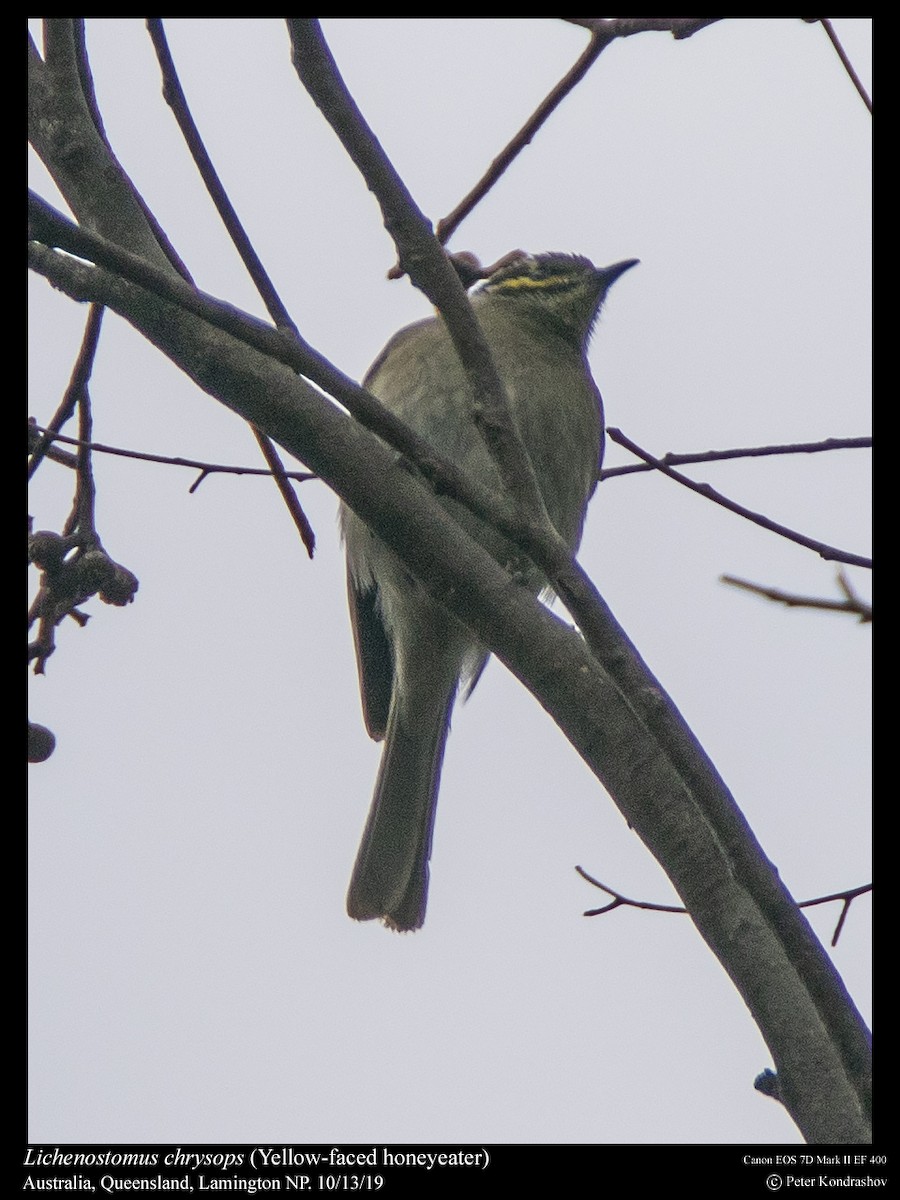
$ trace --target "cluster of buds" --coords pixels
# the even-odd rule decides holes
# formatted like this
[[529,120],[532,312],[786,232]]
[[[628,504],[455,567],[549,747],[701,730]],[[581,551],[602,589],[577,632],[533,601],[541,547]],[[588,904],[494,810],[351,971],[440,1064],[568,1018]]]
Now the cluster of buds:
[[[124,606],[133,600],[139,585],[137,577],[129,570],[111,558],[96,539],[87,544],[76,534],[64,536],[53,531],[41,530],[29,534],[27,560],[42,572],[38,592],[29,614],[29,626],[37,621],[38,635],[28,648],[28,662],[34,662],[34,673],[43,673],[46,662],[55,649],[55,629],[68,615],[83,627],[89,618],[78,607],[96,594],[106,604]],[[32,762],[43,762],[53,751],[55,739],[51,731],[43,726],[29,723],[28,759]]]

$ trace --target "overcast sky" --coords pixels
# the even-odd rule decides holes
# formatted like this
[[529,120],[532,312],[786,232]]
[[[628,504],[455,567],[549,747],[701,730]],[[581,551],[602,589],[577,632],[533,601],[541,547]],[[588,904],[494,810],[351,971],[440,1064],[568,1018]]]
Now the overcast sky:
[[[379,760],[362,724],[333,495],[317,481],[300,489],[319,544],[310,563],[269,480],[217,475],[190,495],[191,471],[97,455],[98,525],[105,547],[141,579],[136,603],[122,610],[91,601],[88,628],[64,624],[46,674],[30,685],[30,716],[56,732],[55,755],[30,771],[30,1140],[35,1142],[796,1143],[800,1136],[784,1110],[751,1087],[771,1058],[737,991],[686,918],[626,910],[587,920],[581,912],[603,901],[574,871],[576,863],[632,898],[676,903],[669,881],[538,703],[496,662],[455,716],[443,773],[426,927],[412,936],[349,920],[343,901]],[[610,422],[654,454],[861,436],[870,424],[870,118],[821,27],[787,19],[722,21],[684,42],[650,33],[613,44],[450,244],[491,262],[510,249],[577,251],[602,264],[641,258],[612,291],[590,354]],[[794,896],[805,900],[870,879],[869,630],[846,615],[784,608],[720,584],[723,572],[801,594],[838,597],[835,566],[657,476],[611,478],[592,501],[580,558],[624,627],[703,743]],[[165,27],[193,112],[229,193],[303,336],[358,379],[391,334],[429,309],[410,284],[385,280],[395,256],[373,199],[290,67],[287,32],[279,20],[168,20]],[[586,43],[585,31],[554,20],[377,20],[325,20],[324,31],[354,97],[424,211],[435,221],[453,208]],[[116,152],[203,290],[265,315],[198,179],[160,92],[158,67],[142,21],[89,20],[88,44],[104,126]],[[146,452],[259,466],[249,429],[195,387],[117,317],[107,314],[92,383],[95,440]],[[861,450],[705,465],[691,474],[777,521],[853,553],[869,554],[869,457]],[[56,408],[79,346],[86,310],[32,279],[30,413],[45,422]],[[863,1015],[870,1016],[870,900],[854,903],[833,957]],[[37,528],[61,528],[72,496],[69,472],[46,463],[29,502]],[[870,22],[834,23],[862,80],[870,86]],[[839,914],[833,904],[808,914],[826,942]],[[32,184],[55,204],[60,197],[37,163]],[[848,578],[867,597],[868,573],[850,568]],[[611,446],[606,465],[631,461]]]

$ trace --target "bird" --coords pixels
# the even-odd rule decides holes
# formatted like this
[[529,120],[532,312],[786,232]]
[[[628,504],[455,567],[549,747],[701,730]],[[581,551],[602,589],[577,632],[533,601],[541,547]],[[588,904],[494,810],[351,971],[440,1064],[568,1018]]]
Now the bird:
[[[405,932],[421,928],[425,918],[433,830],[441,771],[451,716],[460,688],[469,696],[487,663],[488,649],[428,592],[352,510],[342,504],[340,521],[346,556],[348,596],[365,724],[371,737],[384,743],[375,789],[347,893],[347,913],[357,921],[379,920],[390,929]],[[613,283],[639,261],[631,258],[600,269],[584,256],[554,252],[509,257],[470,295],[473,308],[507,394],[514,423],[531,462],[548,517],[573,553],[579,545],[588,502],[598,482],[604,442],[603,403],[587,362],[587,350],[600,310]],[[364,386],[445,458],[497,493],[502,489],[500,474],[472,417],[469,385],[443,319],[437,314],[400,330],[388,343],[365,377]],[[515,563],[515,578],[537,596],[547,585],[538,569],[516,557],[508,540],[448,497],[440,501],[463,527],[505,567]]]

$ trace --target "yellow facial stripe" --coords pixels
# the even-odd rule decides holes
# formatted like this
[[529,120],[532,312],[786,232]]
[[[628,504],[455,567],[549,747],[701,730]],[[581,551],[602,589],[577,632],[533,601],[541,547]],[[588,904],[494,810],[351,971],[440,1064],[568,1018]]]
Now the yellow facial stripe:
[[519,289],[540,289],[570,287],[576,282],[576,277],[570,274],[563,274],[539,278],[527,275],[516,276],[501,280],[496,283],[488,283],[489,290],[496,291]]

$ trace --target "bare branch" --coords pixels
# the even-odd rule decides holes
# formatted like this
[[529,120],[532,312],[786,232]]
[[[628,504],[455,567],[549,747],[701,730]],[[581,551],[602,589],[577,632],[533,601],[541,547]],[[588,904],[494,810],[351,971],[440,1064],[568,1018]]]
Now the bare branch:
[[[75,499],[61,534],[44,530],[29,534],[28,558],[41,572],[37,594],[28,613],[28,628],[38,621],[38,635],[28,648],[28,662],[35,661],[34,673],[43,674],[47,660],[55,649],[55,628],[69,615],[83,626],[88,619],[77,607],[98,592],[105,603],[119,606],[129,603],[137,590],[138,580],[129,570],[113,560],[104,549],[95,524],[95,486],[92,472],[90,435],[92,420],[88,382],[96,353],[104,308],[96,303],[91,307],[82,344],[65,397],[54,419],[55,423],[62,424],[77,406],[79,414],[78,453],[73,457],[76,476]],[[32,458],[32,474],[50,446],[55,433],[46,430],[36,443]]]
[[732,501],[707,484],[698,483],[668,466],[663,460],[656,458],[645,451],[618,429],[608,427],[607,432],[612,440],[625,447],[645,462],[680,484],[759,526],[814,551],[826,560],[835,561],[866,568],[872,568],[872,559],[839,549],[790,529],[773,521],[764,515]]
[[811,907],[839,900],[842,904],[842,908],[831,941],[831,946],[836,946],[850,908],[851,903],[858,897],[873,892],[873,884],[869,883],[855,888],[833,893],[807,901],[801,903],[801,907]]
[[[459,226],[496,183],[523,149],[531,142],[539,130],[563,100],[581,80],[611,40],[594,32],[587,47],[567,73],[548,94],[521,129],[493,161],[483,176],[450,213],[439,221],[436,228],[436,235],[441,244],[446,244]],[[389,276],[396,277],[402,273],[399,268],[393,268]]]
[[149,262],[189,279],[186,269],[112,151],[99,120],[83,44],[83,20],[52,17],[45,22],[45,62],[35,52],[29,56],[29,139],[77,218],[118,245],[127,246]]
[[[89,445],[92,452],[130,458],[137,460],[190,468],[201,472],[201,479],[191,485],[190,491],[194,491],[203,477],[216,474],[224,474],[260,476],[270,477],[273,472],[265,468],[256,468],[209,463],[205,461],[176,456],[166,456],[112,446],[92,441]],[[306,482],[317,477],[312,472],[291,471],[286,473],[289,478],[297,482]],[[76,464],[76,456],[68,454],[61,454],[57,457],[51,451],[46,456],[73,468]],[[78,446],[82,444],[79,439],[59,434],[52,435],[53,441]],[[29,427],[39,434],[48,432],[30,420]]]
[[[591,32],[591,41],[570,69],[540,103],[522,127],[492,162],[482,177],[452,211],[438,222],[435,233],[441,244],[446,244],[460,225],[502,176],[515,159],[530,143],[555,110],[585,76],[604,49],[616,39],[642,32],[662,31],[671,32],[675,38],[685,38],[721,18],[687,19],[656,19],[642,18],[620,19],[586,18],[563,18],[570,23],[582,26]],[[390,270],[389,277],[396,278],[404,273],[398,265]]]
[[[589,917],[606,914],[620,907],[629,907],[645,911],[651,911],[679,915],[688,915],[688,910],[682,906],[665,905],[653,902],[632,899],[603,883],[588,873],[580,866],[575,866],[576,872],[589,883],[611,897],[610,902],[597,908],[586,910],[582,915]],[[837,901],[841,902],[842,906],[831,941],[832,946],[836,945],[845,922],[852,901],[858,897],[873,891],[873,885],[870,883],[797,903],[799,908],[807,908]]]
[[305,514],[291,485],[289,476],[273,443],[257,426],[252,426],[255,436],[297,530],[310,558],[313,558],[316,541],[314,530]]
[[[772,1048],[785,1100],[804,1134],[820,1140],[865,1141],[868,1136],[869,1036],[837,973],[769,863],[729,793],[675,708],[574,563],[556,561],[559,590],[584,628],[584,640],[515,585],[494,559],[466,534],[394,452],[295,374],[303,348],[298,341],[198,294],[170,273],[148,271],[138,286],[130,282],[148,262],[123,254],[118,265],[98,238],[96,268],[32,242],[28,252],[33,267],[72,296],[105,303],[123,316],[202,388],[297,454],[348,502],[419,580],[534,692],[608,789],[633,827],[666,868],[702,934],[727,967]],[[400,228],[401,261],[414,267],[436,296],[445,285],[451,306],[460,301],[461,285],[443,279],[448,267],[421,215],[403,203],[384,209],[388,229]],[[336,126],[391,190],[393,177],[367,155],[369,133],[350,107]],[[303,21],[293,24],[317,43],[309,59],[322,66],[317,31]],[[45,210],[34,218],[41,239],[54,224]],[[84,192],[84,223],[91,219],[89,195]],[[367,402],[354,392],[360,410]]]
[[381,206],[385,227],[394,241],[402,268],[437,307],[445,321],[471,387],[473,420],[498,468],[505,490],[525,522],[543,529],[546,539],[558,541],[562,553],[566,547],[549,520],[531,462],[515,429],[505,391],[462,284],[426,220],[346,88],[316,19],[288,18],[293,51],[293,61],[301,81],[330,124]]
[[581,866],[576,866],[575,870],[587,881],[597,888],[607,893],[612,899],[610,903],[599,908],[584,911],[584,916],[592,916],[601,915],[611,911],[618,907],[631,907],[644,910],[687,915],[687,910],[682,906],[665,905],[647,901],[639,901],[627,897],[604,884],[589,874]]
[[[530,544],[517,515],[496,493],[471,481],[465,473],[439,456],[432,447],[354,381],[342,374],[298,335],[285,330],[275,330],[258,319],[204,293],[87,230],[75,225],[40,197],[28,195],[32,238],[101,265],[180,307],[311,380],[345,407],[358,421],[408,458],[439,493],[451,497],[522,545],[540,566],[546,560]],[[533,546],[541,545],[539,529],[533,536]]]
[[668,453],[651,462],[644,462],[603,469],[600,474],[600,482],[616,477],[658,470],[657,462],[666,466],[674,466],[749,458],[799,454],[806,454],[848,449],[871,448],[874,441],[869,436],[864,437],[830,438],[815,442],[799,443],[754,447],[735,448],[730,450],[687,453]]
[[477,635],[541,701],[609,791],[625,817],[666,870],[702,935],[727,968],[758,1022],[771,1049],[794,1117],[804,1135],[822,1141],[862,1142],[869,1138],[870,1036],[838,973],[761,849],[740,810],[689,728],[600,600],[595,609],[591,634],[603,652],[603,667],[582,638],[521,588],[511,587],[507,573],[456,522],[384,444],[349,419],[295,373],[176,306],[94,267],[31,243],[31,265],[71,294],[101,301],[125,317],[204,389],[256,424],[303,460],[343,497],[432,594]]
[[162,20],[158,18],[147,18],[147,27],[157,55],[163,79],[163,95],[172,111],[208,192],[247,270],[277,327],[298,332],[271,279],[250,240],[212,162],[189,108],[166,38]]
[[857,91],[871,114],[873,110],[872,102],[840,41],[837,36],[831,20],[826,18],[818,19],[829,38]]
[[722,575],[719,581],[745,590],[790,607],[798,607],[852,613],[857,615],[861,623],[871,623],[873,616],[872,605],[866,602],[854,591],[845,575],[841,573],[838,577],[838,583],[846,598],[842,601],[800,596],[771,587],[756,584],[728,575]]
[[28,479],[32,478],[55,437],[72,415],[86,386],[92,370],[101,328],[103,311],[102,306],[93,305],[90,310],[80,349],[66,391],[58,408],[42,436],[30,450],[30,460],[28,466]]
[[[171,55],[161,19],[151,18],[146,21],[163,76],[163,93],[174,114],[197,167],[217,210],[251,277],[277,327],[296,333],[296,328],[250,240],[211,160],[192,116]],[[253,428],[254,435],[309,556],[314,556],[315,534],[289,481],[289,477],[274,445],[260,430]]]
[[563,18],[568,22],[585,28],[604,40],[606,44],[618,38],[623,38],[649,32],[669,32],[677,40],[686,39],[707,26],[725,18]]

